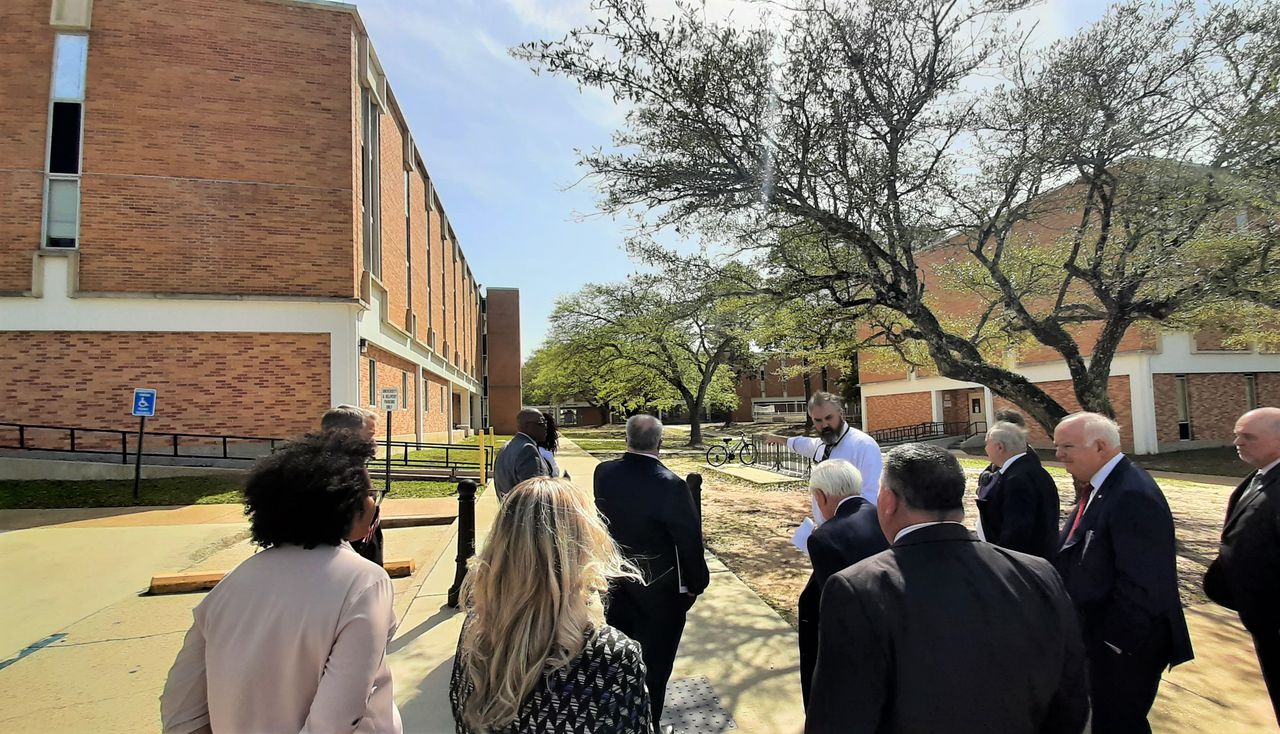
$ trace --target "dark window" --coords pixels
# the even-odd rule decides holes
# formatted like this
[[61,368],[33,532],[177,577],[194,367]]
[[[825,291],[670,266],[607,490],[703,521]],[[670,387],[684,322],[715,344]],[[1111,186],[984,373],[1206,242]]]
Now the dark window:
[[56,174],[80,174],[80,148],[81,104],[76,102],[53,102],[51,134],[49,154],[49,172]]

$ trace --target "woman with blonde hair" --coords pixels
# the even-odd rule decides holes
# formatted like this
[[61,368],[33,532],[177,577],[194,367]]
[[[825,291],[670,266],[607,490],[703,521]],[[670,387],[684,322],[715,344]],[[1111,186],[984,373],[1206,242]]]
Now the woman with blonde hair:
[[467,612],[452,673],[450,696],[457,733],[494,732],[529,734],[570,734],[607,731],[622,734],[649,734],[651,727],[649,698],[644,682],[645,670],[638,644],[605,623],[602,596],[612,579],[640,577],[621,556],[591,500],[564,478],[536,477],[518,484],[505,498],[482,553],[472,561],[462,591]]

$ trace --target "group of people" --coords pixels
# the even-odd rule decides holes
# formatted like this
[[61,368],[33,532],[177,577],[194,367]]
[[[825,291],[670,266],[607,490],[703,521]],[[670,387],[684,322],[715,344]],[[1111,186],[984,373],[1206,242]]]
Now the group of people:
[[[1103,415],[1076,412],[1061,421],[1053,434],[1057,457],[1074,480],[1077,496],[1060,528],[1056,486],[1027,443],[1028,430],[1017,414],[1003,414],[985,435],[989,468],[978,481],[978,534],[964,527],[965,476],[956,457],[936,445],[906,444],[882,454],[871,438],[845,422],[838,398],[821,392],[809,403],[818,438],[768,438],[816,460],[809,484],[816,528],[806,542],[813,570],[798,603],[805,732],[1080,732],[1143,732],[1164,669],[1192,659],[1192,647],[1178,594],[1173,519],[1161,490],[1146,472],[1121,452],[1119,427]],[[562,477],[542,453],[549,417],[528,409],[519,415],[520,432],[497,456],[493,481],[502,505],[483,549],[472,562],[461,593],[465,615],[449,688],[457,732],[657,732],[667,686],[689,609],[709,583],[699,512],[686,484],[661,463],[662,423],[642,414],[627,421],[627,453],[596,468],[592,496]],[[389,578],[350,545],[372,538],[381,497],[364,468],[375,449],[364,420],[308,435],[258,462],[245,483],[245,502],[253,541],[264,549],[240,565],[200,603],[160,700],[165,731],[401,731],[385,655],[396,625]],[[1280,688],[1280,409],[1264,408],[1243,415],[1234,429],[1239,456],[1257,469],[1230,495],[1219,554],[1204,581],[1208,597],[1237,611],[1250,632],[1274,705]]]

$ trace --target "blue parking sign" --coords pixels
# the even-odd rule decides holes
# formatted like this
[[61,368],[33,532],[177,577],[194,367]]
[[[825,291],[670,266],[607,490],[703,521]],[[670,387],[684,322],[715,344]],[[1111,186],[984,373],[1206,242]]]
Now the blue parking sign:
[[132,415],[144,417],[153,417],[155,414],[155,407],[157,391],[155,389],[139,388],[135,388],[133,397],[132,410]]

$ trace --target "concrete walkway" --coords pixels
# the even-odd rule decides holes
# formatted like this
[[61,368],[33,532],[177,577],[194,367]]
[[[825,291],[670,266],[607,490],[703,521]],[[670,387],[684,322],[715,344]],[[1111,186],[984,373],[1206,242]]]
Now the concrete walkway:
[[[803,726],[796,632],[714,556],[707,554],[712,583],[691,611],[671,680],[705,676],[740,730],[749,734],[796,734]],[[396,696],[408,732],[448,734],[454,729],[448,701],[448,684],[462,619],[460,614],[444,606],[447,589],[453,578],[453,564],[442,561],[432,569],[402,620],[390,659],[395,678]],[[564,438],[556,461],[584,491],[591,492],[591,479],[598,461]],[[487,491],[477,503],[478,535],[486,533],[498,509],[493,493]]]

